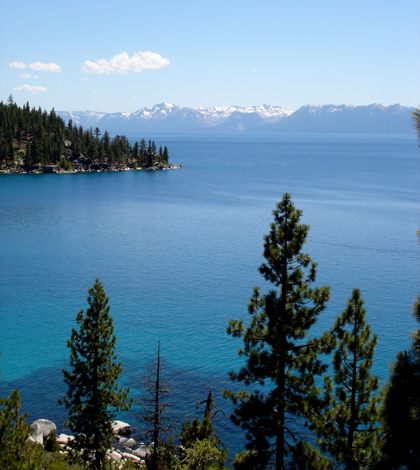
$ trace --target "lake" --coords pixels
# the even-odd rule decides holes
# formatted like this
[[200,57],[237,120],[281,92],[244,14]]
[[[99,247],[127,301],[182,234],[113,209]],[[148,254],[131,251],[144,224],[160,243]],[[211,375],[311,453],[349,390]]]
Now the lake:
[[[131,141],[152,138],[158,146],[168,145],[171,162],[181,164],[183,169],[160,172],[139,171],[67,175],[0,175],[0,324],[0,397],[18,387],[28,419],[46,418],[54,420],[62,432],[67,413],[56,402],[66,391],[60,370],[68,365],[67,341],[78,311],[87,307],[87,291],[99,277],[109,298],[117,339],[117,352],[124,369],[121,384],[130,386],[133,398],[141,393],[140,385],[146,364],[154,357],[159,339],[166,362],[168,379],[173,383],[173,414],[182,422],[184,415],[196,416],[195,403],[205,399],[211,387],[216,405],[228,412],[231,406],[219,395],[221,390],[231,386],[226,372],[241,365],[236,350],[242,343],[226,335],[228,319],[248,318],[247,303],[254,285],[270,288],[256,269],[262,263],[263,235],[268,233],[272,210],[285,192],[291,193],[295,206],[303,211],[302,221],[311,226],[304,250],[318,263],[318,283],[331,285],[331,300],[311,333],[318,334],[331,326],[355,286],[361,289],[372,330],[379,338],[373,370],[384,381],[388,374],[388,365],[398,351],[410,346],[409,332],[419,327],[411,316],[410,307],[420,288],[420,247],[416,233],[420,225],[420,152],[415,135],[233,134],[156,133],[147,135],[127,134]],[[219,414],[216,420],[217,432],[233,454],[240,449],[241,433]],[[136,427],[133,410],[118,416]]]

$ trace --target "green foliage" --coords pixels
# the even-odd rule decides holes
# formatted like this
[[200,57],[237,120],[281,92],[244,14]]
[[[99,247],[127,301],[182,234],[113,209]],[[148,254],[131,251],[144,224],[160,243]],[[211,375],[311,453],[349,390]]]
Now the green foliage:
[[[101,163],[128,163],[133,159],[137,160],[140,147],[142,156],[141,163],[146,164],[144,157],[145,140],[143,145],[136,142],[132,147],[125,136],[117,136],[111,140],[108,131],[100,139],[101,133],[99,128],[84,130],[82,126],[77,127],[70,119],[67,125],[55,112],[53,108],[49,114],[41,109],[30,108],[29,103],[21,108],[14,102],[6,104],[0,101],[0,165],[15,162],[14,142],[23,145],[26,157],[25,166],[30,167],[48,163],[56,164],[63,160],[64,140],[70,140],[74,158],[79,157],[81,153],[89,158],[92,162],[97,161]],[[156,152],[156,144],[150,141],[150,152]],[[68,170],[70,167],[62,167]]]
[[420,364],[417,359],[415,352],[411,350],[397,354],[397,359],[391,366],[391,377],[381,390],[382,399],[381,408],[381,418],[383,434],[382,455],[379,469],[398,469],[404,466],[408,469],[412,470],[420,468],[420,420],[416,410],[420,394]]
[[20,398],[18,390],[13,390],[9,398],[4,399],[0,397],[0,469],[11,470],[40,470],[43,451],[43,447],[26,442],[29,435],[29,426],[25,423],[26,414],[19,415],[20,406]]
[[77,464],[73,462],[71,462],[68,454],[61,454],[57,452],[51,453],[45,452],[43,456],[42,467],[43,470],[84,470],[84,468],[81,464]]
[[119,388],[117,380],[122,370],[121,364],[116,361],[117,357],[115,351],[116,338],[113,333],[113,321],[109,313],[110,307],[102,285],[97,278],[95,283],[89,291],[88,301],[89,307],[86,312],[81,311],[77,313],[76,321],[79,326],[79,331],[73,329],[67,344],[70,349],[70,358],[71,372],[63,370],[64,379],[68,387],[67,396],[62,399],[68,411],[69,421],[66,425],[77,435],[71,445],[74,456],[79,455],[83,461],[88,462],[88,467],[100,469],[105,458],[106,452],[111,446],[113,438],[112,421],[115,416],[115,411],[126,410],[131,406],[133,400],[126,402],[129,390]]
[[329,375],[325,377],[325,397],[326,406],[324,410],[319,409],[314,411],[311,416],[318,443],[323,451],[327,451],[334,460],[336,467],[348,470],[360,470],[370,468],[378,461],[379,434],[378,423],[379,418],[378,403],[378,397],[371,394],[378,389],[379,378],[370,376],[370,369],[373,363],[373,358],[377,337],[371,335],[370,326],[365,322],[366,311],[363,307],[364,303],[358,289],[354,289],[345,309],[335,322],[333,330],[336,341],[333,362],[334,375],[332,381]]
[[222,468],[227,468],[218,462],[224,462],[223,452],[221,450],[214,446],[213,442],[207,439],[200,440],[198,439],[192,443],[190,447],[185,449],[185,457],[176,464],[175,469],[190,470],[200,470]]
[[[406,466],[408,470],[420,468],[420,449],[419,445],[420,439],[420,330],[412,334],[412,349],[397,354],[397,360],[391,364],[391,378],[383,387],[381,391],[382,398],[381,415],[382,428],[384,433],[380,469],[396,469]],[[412,309],[414,318],[420,322],[420,294],[415,299]]]
[[222,447],[214,432],[213,424],[209,419],[205,418],[200,422],[196,417],[191,421],[187,421],[182,425],[180,442],[184,450],[180,453],[174,464],[176,468],[189,469],[223,469],[227,468],[224,464],[227,458],[227,453],[226,449]]
[[412,115],[413,125],[416,130],[418,138],[420,139],[420,107],[413,110]]
[[59,452],[60,448],[60,447],[57,441],[55,432],[54,431],[50,431],[45,442],[44,443],[44,448],[46,452],[50,452],[54,453],[55,452]]
[[319,405],[319,391],[315,384],[315,377],[325,371],[325,367],[318,358],[320,340],[305,340],[308,331],[330,297],[328,286],[310,288],[316,277],[316,266],[307,254],[300,253],[310,227],[299,223],[303,212],[294,208],[290,195],[286,193],[273,212],[274,221],[270,226],[270,233],[264,237],[264,256],[266,260],[259,269],[264,278],[274,284],[279,290],[271,290],[265,295],[261,294],[259,288],[255,288],[248,307],[251,320],[249,327],[245,327],[242,320],[229,322],[227,333],[244,341],[244,349],[238,352],[245,357],[245,364],[238,373],[230,372],[231,379],[252,386],[250,391],[242,390],[238,392],[224,391],[224,396],[231,399],[236,407],[231,417],[234,423],[242,427],[247,439],[246,450],[235,458],[235,468],[249,468],[262,469],[272,465],[279,469],[285,467],[285,457],[293,454],[301,437],[292,426],[296,419],[302,417],[311,409]]
[[67,171],[68,171],[72,169],[72,165],[70,161],[63,157],[62,157],[59,163],[59,167]]

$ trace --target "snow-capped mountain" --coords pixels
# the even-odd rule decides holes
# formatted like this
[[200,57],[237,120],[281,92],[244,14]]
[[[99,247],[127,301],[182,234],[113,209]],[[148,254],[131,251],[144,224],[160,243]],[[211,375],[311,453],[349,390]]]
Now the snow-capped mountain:
[[142,131],[169,131],[234,132],[287,132],[355,133],[386,133],[405,134],[414,132],[411,123],[411,113],[413,109],[399,105],[390,105],[374,104],[366,106],[342,105],[306,105],[295,111],[286,110],[278,106],[265,105],[246,107],[203,107],[193,108],[177,106],[171,103],[162,103],[154,106],[142,108],[134,112],[106,113],[87,111],[60,111],[56,112],[67,122],[70,118],[76,124],[85,127],[96,127],[113,132]]

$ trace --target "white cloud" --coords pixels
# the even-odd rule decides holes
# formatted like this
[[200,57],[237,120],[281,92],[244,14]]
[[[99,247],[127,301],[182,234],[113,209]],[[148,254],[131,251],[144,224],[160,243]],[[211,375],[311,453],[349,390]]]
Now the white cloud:
[[138,99],[138,97],[137,96],[133,96],[133,99]]
[[21,91],[28,91],[34,94],[35,94],[39,92],[46,92],[47,90],[46,88],[39,86],[31,86],[27,84],[24,85],[20,87],[15,87],[14,90]]
[[30,74],[22,73],[19,75],[19,77],[24,79],[31,78],[31,75]]
[[29,64],[29,67],[33,70],[41,70],[55,72],[61,72],[61,67],[55,63],[51,63],[47,64],[47,63],[36,62],[34,63]]
[[257,72],[257,69],[252,69],[252,72]]
[[18,68],[22,69],[26,68],[26,65],[24,63],[20,62],[12,62],[9,66],[14,68]]
[[39,79],[43,77],[36,75],[35,75],[32,77],[35,79]]
[[160,54],[151,52],[149,51],[145,52],[141,52],[136,53],[130,58],[128,54],[125,52],[115,56],[108,61],[104,59],[100,59],[95,62],[86,61],[81,69],[86,73],[106,74],[115,73],[125,74],[128,73],[137,73],[144,69],[156,69],[164,67],[170,63],[168,59],[162,58]]
[[82,80],[88,80],[88,77],[82,77]]
[[97,93],[97,90],[93,90],[93,93]]

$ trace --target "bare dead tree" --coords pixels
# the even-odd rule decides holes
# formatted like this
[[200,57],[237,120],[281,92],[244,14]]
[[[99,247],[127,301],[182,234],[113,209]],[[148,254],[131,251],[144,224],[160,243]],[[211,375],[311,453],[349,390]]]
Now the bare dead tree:
[[[224,411],[220,409],[215,405],[214,400],[212,396],[212,389],[210,389],[207,399],[202,401],[198,402],[196,406],[197,410],[201,404],[206,403],[206,405],[204,413],[204,418],[207,418],[210,422],[215,415],[219,412],[220,412],[226,417]],[[213,408],[216,408],[216,411],[213,415]]]
[[160,353],[160,342],[158,342],[157,356],[152,365],[146,368],[146,373],[143,377],[143,383],[142,388],[146,391],[143,395],[139,397],[139,404],[142,410],[136,415],[136,419],[143,424],[147,429],[144,435],[149,442],[153,442],[153,453],[151,457],[151,464],[150,468],[153,470],[159,470],[160,466],[159,463],[164,445],[163,439],[174,427],[176,423],[166,416],[167,409],[172,405],[164,400],[164,395],[169,393],[171,386],[167,381],[164,374],[165,366],[165,362]]

